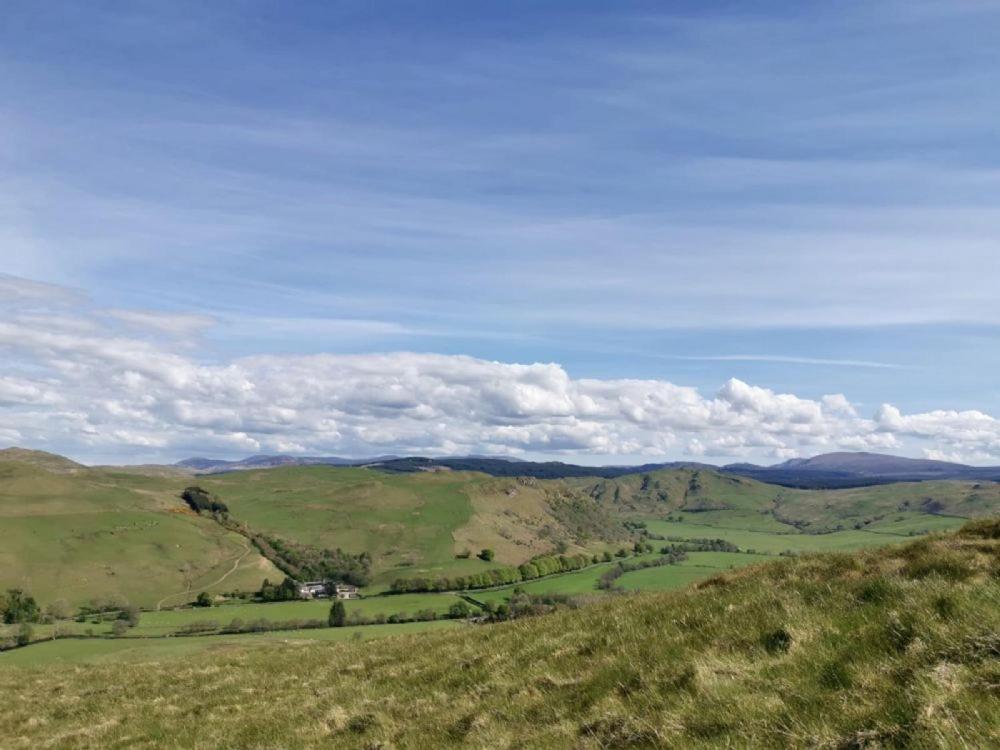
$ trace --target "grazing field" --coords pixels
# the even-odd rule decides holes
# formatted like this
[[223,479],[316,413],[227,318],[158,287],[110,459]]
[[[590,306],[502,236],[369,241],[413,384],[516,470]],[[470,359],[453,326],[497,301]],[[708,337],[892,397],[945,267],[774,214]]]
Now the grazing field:
[[755,564],[774,560],[773,556],[720,552],[690,552],[687,559],[675,565],[654,567],[626,573],[616,581],[617,585],[626,590],[639,591],[667,591],[682,588],[694,582],[708,578],[722,571],[740,568]]
[[907,541],[910,535],[853,530],[820,534],[809,534],[795,533],[777,534],[716,526],[707,526],[689,521],[673,522],[655,519],[647,519],[646,524],[649,531],[665,536],[683,539],[718,538],[732,543],[744,550],[773,554],[784,552],[801,552],[846,551]]
[[[723,573],[684,591],[609,598],[591,606],[496,625],[466,626],[366,643],[282,644],[268,633],[268,649],[253,648],[254,637],[176,658],[178,654],[145,653],[153,662],[22,668],[8,660],[39,646],[0,656],[1,735],[12,750],[50,745],[83,748],[149,746],[234,748],[517,747],[586,750],[632,747],[986,748],[1000,746],[1000,697],[997,693],[1000,603],[1000,525],[982,522],[959,532],[877,550],[776,560],[750,570]],[[185,639],[169,639],[180,648],[190,648]]]
[[[167,635],[179,628],[200,622],[213,621],[224,627],[234,620],[241,620],[246,623],[262,619],[277,623],[285,621],[318,619],[326,621],[331,607],[331,599],[262,603],[225,604],[220,606],[204,608],[195,607],[142,613],[138,626],[128,631],[128,636]],[[374,597],[344,602],[348,617],[356,614],[371,617],[378,615],[404,614],[410,616],[428,610],[438,615],[446,614],[450,606],[461,600],[454,594],[436,593],[422,594],[408,594]]]
[[348,640],[368,640],[397,635],[418,633],[460,626],[454,620],[437,621],[301,630],[275,631],[256,633],[160,638],[114,638],[64,639],[35,644],[25,648],[0,653],[0,672],[16,667],[62,664],[86,664],[161,661],[220,654],[236,650],[291,644],[303,649],[311,645]]

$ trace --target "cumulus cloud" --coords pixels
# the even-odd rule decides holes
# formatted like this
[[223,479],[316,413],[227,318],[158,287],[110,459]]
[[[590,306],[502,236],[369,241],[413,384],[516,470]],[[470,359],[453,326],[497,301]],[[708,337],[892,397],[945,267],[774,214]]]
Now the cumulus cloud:
[[833,450],[906,450],[913,440],[929,454],[970,457],[983,463],[1000,457],[1000,421],[979,411],[906,413],[887,403],[868,419],[841,393],[810,400],[731,378],[712,394],[662,380],[573,378],[559,363],[508,364],[465,356],[421,353],[264,355],[209,362],[198,359],[181,339],[208,321],[200,316],[170,315],[139,311],[106,313],[77,310],[77,316],[33,310],[0,323],[0,439],[57,448],[75,455],[153,456],[165,459],[196,453],[237,455],[260,451],[362,455],[388,452],[430,454],[477,452],[513,455],[554,455],[612,459],[622,457],[784,458]]

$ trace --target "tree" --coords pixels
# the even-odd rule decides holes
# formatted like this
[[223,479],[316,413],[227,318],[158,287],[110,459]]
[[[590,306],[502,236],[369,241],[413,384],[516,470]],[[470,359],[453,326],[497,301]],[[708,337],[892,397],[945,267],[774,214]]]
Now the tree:
[[27,645],[31,642],[33,634],[33,630],[29,622],[23,621],[18,630],[16,638],[16,644],[19,646],[23,646]]
[[46,614],[55,620],[62,620],[69,619],[73,616],[74,612],[73,608],[66,599],[56,599],[45,607]]
[[471,609],[466,601],[460,600],[450,606],[448,614],[449,617],[455,619],[460,619],[468,617],[471,611]]
[[112,634],[116,637],[122,637],[126,633],[128,629],[128,625],[125,620],[117,619],[112,624]]
[[346,620],[346,609],[342,601],[338,599],[331,604],[328,620],[329,627],[344,627]]
[[489,548],[485,548],[481,550],[478,556],[481,560],[489,562],[493,560],[495,555],[494,550]]
[[204,592],[199,593],[194,603],[194,606],[203,607],[212,607],[212,598],[208,593],[203,591]]
[[134,627],[139,624],[140,612],[138,606],[133,604],[120,611],[117,619],[125,622],[130,627]]
[[8,589],[5,598],[5,609],[3,613],[3,620],[6,624],[37,622],[39,615],[39,608],[34,598],[27,594],[20,588]]

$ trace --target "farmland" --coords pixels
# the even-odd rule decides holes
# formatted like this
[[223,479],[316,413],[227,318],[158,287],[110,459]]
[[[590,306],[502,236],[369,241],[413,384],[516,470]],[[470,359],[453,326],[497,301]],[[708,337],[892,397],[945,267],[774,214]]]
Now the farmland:
[[[194,641],[205,639],[206,647],[253,638],[323,639],[343,637],[325,627],[329,601],[257,602],[248,598],[266,578],[277,583],[286,574],[263,556],[251,538],[256,533],[310,550],[338,549],[371,558],[371,577],[360,599],[346,602],[346,620],[374,635],[407,620],[442,621],[454,604],[467,599],[493,609],[520,591],[530,595],[556,594],[590,600],[636,591],[667,591],[684,587],[722,572],[793,554],[854,550],[903,543],[915,535],[954,529],[966,520],[945,510],[980,515],[994,507],[995,486],[955,482],[930,482],[833,491],[798,491],[703,470],[679,469],[605,479],[536,480],[447,471],[389,474],[368,469],[319,466],[248,471],[194,478],[175,471],[89,469],[49,454],[0,451],[0,588],[23,587],[46,608],[64,599],[64,607],[138,605],[137,623],[111,637],[115,613],[49,618],[34,625],[30,639],[43,642],[0,656],[0,665],[46,658],[45,653],[91,653],[108,660],[195,649]],[[579,569],[505,586],[459,592],[384,594],[396,578],[437,580],[518,565],[540,554],[561,553],[593,561]],[[619,572],[610,590],[597,584],[620,564],[658,559],[659,547],[719,539],[730,547],[688,550],[686,558],[674,564]],[[195,482],[229,509],[226,518],[194,513],[180,497],[183,488]],[[0,639],[14,643],[17,625],[0,626]],[[186,607],[203,591],[216,606]],[[478,551],[490,548],[492,559],[479,559]],[[607,555],[628,549],[627,559]]]

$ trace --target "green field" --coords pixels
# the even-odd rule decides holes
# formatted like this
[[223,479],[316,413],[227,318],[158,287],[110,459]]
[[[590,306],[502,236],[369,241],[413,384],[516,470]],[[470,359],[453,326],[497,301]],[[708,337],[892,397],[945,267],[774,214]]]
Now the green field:
[[735,569],[773,560],[773,556],[720,552],[690,552],[687,559],[675,565],[661,566],[626,573],[615,583],[625,590],[644,591],[665,591],[678,589],[726,570]]
[[[318,619],[326,621],[331,605],[329,598],[309,601],[229,604],[206,608],[186,608],[142,613],[138,626],[128,631],[128,636],[164,635],[196,622],[213,621],[224,627],[236,618],[246,623],[264,618],[273,622]],[[461,600],[455,594],[428,593],[372,597],[344,602],[348,616],[356,613],[370,617],[377,615],[405,614],[411,616],[422,610],[430,610],[439,615],[446,614],[450,606]]]
[[[907,541],[911,537],[907,534],[893,532],[891,528],[867,530],[853,530],[821,534],[808,534],[796,533],[776,534],[717,526],[708,526],[687,521],[671,522],[649,518],[646,522],[649,531],[668,537],[674,537],[683,539],[716,538],[730,542],[745,550],[776,554],[787,551],[800,552],[846,551]],[[954,528],[961,525],[963,519],[941,519],[936,523],[937,529]]]
[[360,639],[367,640],[402,634],[417,633],[459,626],[455,621],[440,620],[426,622],[283,631],[226,635],[209,635],[193,637],[147,638],[109,638],[63,639],[34,644],[28,647],[0,653],[0,671],[18,666],[44,666],[56,664],[85,664],[155,661],[221,653],[248,648],[292,644],[302,647],[320,643]]

